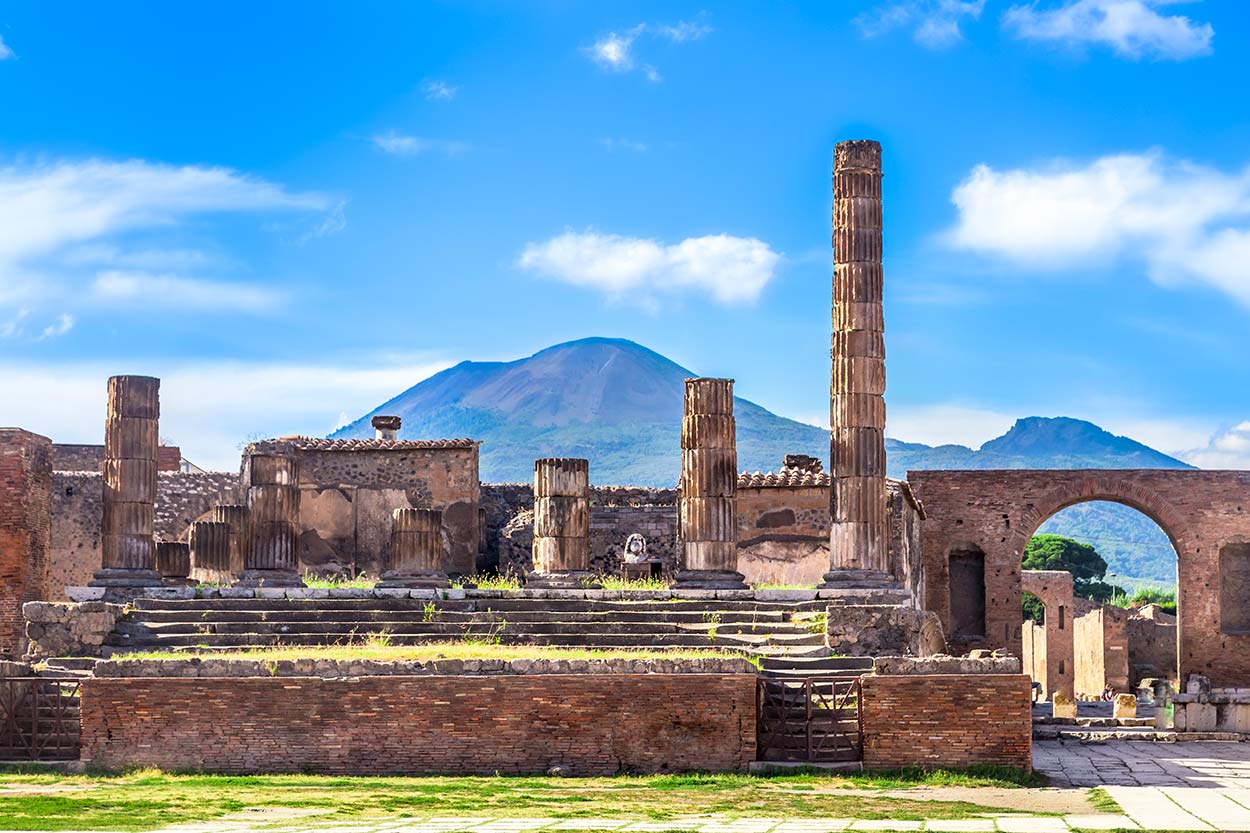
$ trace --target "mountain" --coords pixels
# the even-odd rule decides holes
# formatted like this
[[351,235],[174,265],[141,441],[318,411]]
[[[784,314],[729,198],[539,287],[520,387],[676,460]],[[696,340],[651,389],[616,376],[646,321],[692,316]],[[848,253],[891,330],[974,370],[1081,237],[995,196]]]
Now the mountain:
[[[389,413],[403,418],[402,438],[469,437],[482,440],[481,477],[484,482],[525,482],[531,478],[533,459],[552,455],[589,458],[593,483],[670,486],[677,481],[684,379],[698,375],[655,352],[626,339],[590,338],[552,346],[527,358],[509,362],[463,362],[421,382],[331,435],[338,438],[372,437],[371,416]],[[1091,423],[1066,417],[1019,419],[1007,433],[975,449],[958,445],[931,446],[886,439],[889,476],[902,479],[908,470],[1019,468],[1191,468],[1186,464],[1126,437],[1116,436]],[[1096,545],[1119,575],[1174,582],[1175,558],[1163,531],[1133,509],[1098,502],[1074,507],[1047,521],[1042,530],[1079,538]],[[828,462],[828,431],[782,417],[748,400],[735,398],[739,469],[751,471],[776,470],[787,453],[809,454]]]

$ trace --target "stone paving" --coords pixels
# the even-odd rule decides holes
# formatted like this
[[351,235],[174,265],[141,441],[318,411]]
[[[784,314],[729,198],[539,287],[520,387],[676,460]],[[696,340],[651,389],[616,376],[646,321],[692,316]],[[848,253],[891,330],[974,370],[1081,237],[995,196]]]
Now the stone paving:
[[1197,742],[1153,743],[1126,741],[1111,741],[1089,744],[1060,741],[1035,741],[1033,748],[1035,769],[1049,778],[1052,786],[1061,788],[1111,786],[1146,787],[1250,788],[1250,744],[1234,742]]

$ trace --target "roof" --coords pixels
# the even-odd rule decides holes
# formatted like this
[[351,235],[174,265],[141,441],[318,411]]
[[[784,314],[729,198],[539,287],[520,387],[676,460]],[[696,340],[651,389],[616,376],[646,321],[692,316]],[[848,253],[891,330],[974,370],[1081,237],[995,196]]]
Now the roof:
[[251,453],[278,450],[340,452],[371,451],[396,451],[446,449],[475,449],[481,442],[469,438],[426,440],[389,440],[372,438],[362,439],[334,439],[298,436],[293,436],[259,441],[248,445],[247,453]]
[[831,478],[829,472],[813,472],[805,470],[790,468],[783,468],[780,472],[756,473],[744,472],[739,475],[737,484],[739,488],[788,488],[819,487],[828,488],[831,484]]

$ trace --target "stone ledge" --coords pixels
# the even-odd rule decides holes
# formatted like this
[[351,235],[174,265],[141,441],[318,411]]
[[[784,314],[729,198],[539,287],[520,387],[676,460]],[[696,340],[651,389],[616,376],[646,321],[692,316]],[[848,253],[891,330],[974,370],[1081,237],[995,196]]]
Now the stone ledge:
[[382,676],[536,675],[547,674],[668,674],[755,675],[758,671],[751,662],[741,657],[672,659],[642,659],[604,658],[585,660],[553,659],[503,659],[404,661],[344,660],[308,658],[292,660],[224,660],[210,658],[178,660],[117,659],[96,661],[93,676],[101,678],[161,678],[312,677],[331,678]]
[[874,673],[881,675],[937,675],[960,674],[1021,674],[1021,662],[1019,658],[1011,656],[977,658],[936,655],[927,657],[915,657],[893,656],[877,657],[874,661]]
[[[518,590],[409,588],[274,588],[177,586],[134,588],[130,597],[169,600],[216,599],[297,599],[302,600],[400,598],[457,600],[472,599],[561,599],[605,601],[704,601],[808,602],[824,597],[827,591],[763,589],[731,590],[602,590],[522,588]],[[65,590],[72,601],[84,603],[104,599],[105,588],[87,587],[69,587]]]

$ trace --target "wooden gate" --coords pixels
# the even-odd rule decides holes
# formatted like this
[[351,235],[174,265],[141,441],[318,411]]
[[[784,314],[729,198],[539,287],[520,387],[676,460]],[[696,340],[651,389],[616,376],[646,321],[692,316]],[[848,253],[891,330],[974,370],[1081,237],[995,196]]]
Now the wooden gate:
[[79,756],[81,727],[79,705],[79,681],[72,679],[29,677],[2,677],[0,681],[0,760],[77,760]]
[[832,678],[772,678],[760,677],[757,686],[757,759],[763,761],[823,763],[853,762],[862,760],[860,684],[858,679]]

